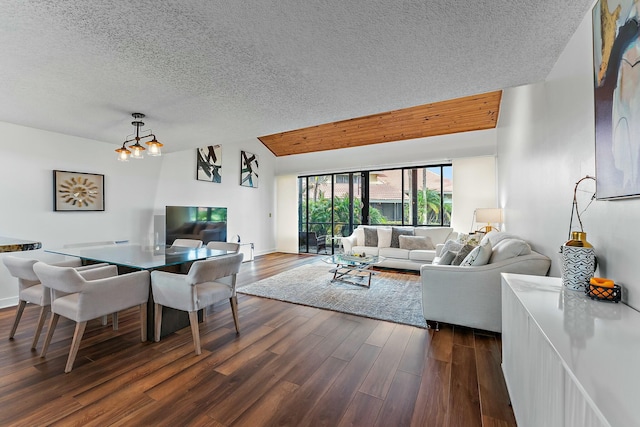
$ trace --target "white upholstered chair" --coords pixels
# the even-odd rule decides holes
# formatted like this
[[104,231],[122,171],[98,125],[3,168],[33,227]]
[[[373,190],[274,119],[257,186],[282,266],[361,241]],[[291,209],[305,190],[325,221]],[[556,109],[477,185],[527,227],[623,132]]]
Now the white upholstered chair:
[[[147,332],[146,327],[147,304],[149,292],[149,271],[141,271],[117,276],[117,267],[111,266],[93,269],[83,273],[85,277],[72,268],[52,266],[39,262],[33,266],[34,271],[44,286],[51,289],[51,306],[52,316],[41,354],[44,358],[51,340],[60,315],[76,322],[76,326],[66,366],[64,372],[71,372],[87,322],[90,320],[136,306],[140,306],[141,330],[141,341],[146,341]],[[89,277],[103,270],[105,273],[101,278]],[[114,318],[114,329],[117,329],[117,320]]]
[[213,241],[209,241],[206,246],[208,249],[217,250],[223,250],[228,252],[237,253],[239,252],[240,246],[238,243],[229,242]]
[[186,239],[178,238],[180,239],[175,239],[171,246],[173,248],[178,247],[197,248],[195,249],[200,248],[203,246],[203,242],[201,240],[191,239]]
[[[162,317],[162,305],[179,310],[188,312],[196,355],[201,354],[198,318],[198,311],[225,299],[229,299],[236,330],[239,334],[236,289],[236,275],[239,271],[243,256],[242,252],[194,262],[187,275],[158,271],[152,271],[151,276],[152,289],[155,306],[155,316],[154,335],[155,341],[159,341],[160,337]],[[224,283],[221,279],[231,276],[231,284]]]
[[[10,256],[4,256],[3,261],[10,274],[14,277],[18,279],[18,298],[19,300],[13,325],[9,335],[9,339],[13,339],[25,308],[28,303],[40,306],[40,313],[31,347],[32,349],[36,348],[39,338],[47,316],[50,310],[50,292],[43,287],[33,269],[33,265],[39,260]],[[51,265],[73,267],[80,271],[106,266],[108,264],[97,264],[85,266],[81,266],[81,259],[74,258],[67,261],[59,262]]]

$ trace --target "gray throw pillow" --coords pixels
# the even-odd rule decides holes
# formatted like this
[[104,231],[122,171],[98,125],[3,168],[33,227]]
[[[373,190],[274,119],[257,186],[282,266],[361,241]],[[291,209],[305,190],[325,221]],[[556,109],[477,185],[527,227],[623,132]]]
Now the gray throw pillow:
[[426,236],[415,236],[399,235],[399,245],[400,249],[415,250],[431,250],[435,249],[430,237]]
[[400,248],[399,243],[399,236],[402,235],[406,235],[413,236],[414,234],[414,229],[410,228],[392,227],[391,247],[394,248]]
[[451,251],[456,253],[465,245],[454,240],[447,240],[444,245],[441,251],[440,252],[441,256],[448,251]]
[[451,263],[451,265],[460,265],[467,256],[474,248],[474,246],[466,244],[459,250],[456,256]]
[[451,263],[457,254],[456,252],[450,251],[446,251],[441,257],[437,258],[437,262],[434,258],[434,260],[433,264],[438,265],[451,265]]
[[377,228],[373,227],[364,227],[365,239],[365,246],[368,247],[377,247],[378,245],[378,235]]

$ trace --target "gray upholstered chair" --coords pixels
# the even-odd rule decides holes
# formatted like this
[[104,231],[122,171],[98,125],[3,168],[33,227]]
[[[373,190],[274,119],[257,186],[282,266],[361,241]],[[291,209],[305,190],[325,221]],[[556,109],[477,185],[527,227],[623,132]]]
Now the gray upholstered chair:
[[[76,322],[76,326],[66,366],[64,372],[71,372],[87,322],[90,320],[136,306],[140,306],[141,328],[141,341],[146,341],[147,332],[146,328],[147,304],[149,293],[149,271],[141,271],[118,276],[116,266],[101,267],[87,271],[82,275],[73,268],[52,266],[39,262],[33,266],[34,271],[44,286],[51,289],[51,310],[53,314],[50,323],[48,331],[40,357],[45,357],[60,315]],[[114,329],[117,329],[117,316],[114,320]]]
[[[25,308],[28,303],[40,306],[40,313],[31,347],[32,349],[36,348],[41,332],[50,309],[51,300],[49,291],[44,288],[33,270],[33,265],[39,260],[10,256],[4,256],[3,261],[10,274],[14,277],[18,279],[18,298],[19,300],[13,325],[9,335],[9,339],[13,339]],[[74,267],[79,271],[91,269],[98,267],[106,266],[108,264],[97,264],[85,266],[81,266],[81,260],[76,258],[64,261],[51,265]]]
[[190,239],[186,239],[178,238],[180,239],[175,239],[171,246],[172,248],[179,247],[196,248],[200,248],[203,246],[203,242],[200,240]]
[[[188,312],[196,355],[201,354],[198,318],[197,312],[211,305],[228,298],[230,303],[236,330],[239,334],[236,289],[236,275],[239,271],[243,256],[242,252],[194,262],[186,275],[153,270],[151,274],[151,280],[155,309],[154,337],[156,342],[160,340],[162,316],[162,305],[179,310]],[[221,279],[231,275],[231,284],[224,283]]]
[[213,241],[209,241],[206,246],[208,249],[217,250],[222,250],[233,253],[238,253],[241,246],[237,243],[229,242]]

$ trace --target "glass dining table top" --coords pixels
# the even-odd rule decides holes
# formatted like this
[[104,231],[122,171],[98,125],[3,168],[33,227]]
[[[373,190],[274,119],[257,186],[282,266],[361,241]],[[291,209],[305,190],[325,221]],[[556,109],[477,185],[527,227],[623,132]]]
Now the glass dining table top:
[[142,270],[150,270],[209,258],[228,254],[228,251],[209,249],[205,247],[199,249],[184,247],[147,246],[134,244],[112,244],[108,245],[53,249],[45,249],[45,252],[77,257],[87,261],[102,262]]

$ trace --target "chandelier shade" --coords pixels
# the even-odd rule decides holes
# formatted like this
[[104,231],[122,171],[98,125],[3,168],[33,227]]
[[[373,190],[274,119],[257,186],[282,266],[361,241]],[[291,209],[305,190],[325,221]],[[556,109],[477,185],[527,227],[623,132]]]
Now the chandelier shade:
[[[135,136],[131,138],[127,138],[123,143],[122,147],[115,150],[118,154],[118,160],[125,162],[129,160],[129,158],[140,159],[144,158],[145,147],[140,144],[140,140],[151,139],[145,143],[148,147],[148,156],[161,156],[161,147],[164,145],[158,141],[150,129],[141,131],[141,127],[143,127],[145,123],[138,119],[144,118],[146,116],[141,113],[132,113],[133,119],[136,119],[130,123],[135,127]],[[130,144],[128,148],[126,144]]]

